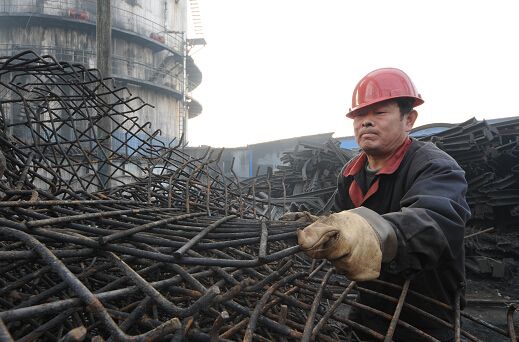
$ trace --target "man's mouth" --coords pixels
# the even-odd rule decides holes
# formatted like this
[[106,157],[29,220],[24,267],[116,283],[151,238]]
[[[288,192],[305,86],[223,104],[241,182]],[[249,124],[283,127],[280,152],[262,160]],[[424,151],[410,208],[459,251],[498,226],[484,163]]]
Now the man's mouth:
[[362,133],[361,133],[360,137],[363,138],[368,138],[375,137],[376,135],[376,133],[372,132],[364,132]]

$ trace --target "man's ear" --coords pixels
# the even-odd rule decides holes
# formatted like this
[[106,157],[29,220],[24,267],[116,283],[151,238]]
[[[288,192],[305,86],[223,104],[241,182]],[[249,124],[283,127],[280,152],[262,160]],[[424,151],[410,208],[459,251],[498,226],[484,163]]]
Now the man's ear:
[[417,111],[413,109],[408,114],[404,116],[404,130],[407,132],[411,131],[417,118],[418,114],[418,112]]

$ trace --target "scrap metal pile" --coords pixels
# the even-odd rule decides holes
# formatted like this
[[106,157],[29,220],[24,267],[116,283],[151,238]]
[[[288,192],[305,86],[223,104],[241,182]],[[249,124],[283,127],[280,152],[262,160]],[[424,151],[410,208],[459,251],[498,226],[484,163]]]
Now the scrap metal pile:
[[519,195],[519,118],[494,122],[480,121],[471,119],[447,130],[424,139],[431,141],[455,158],[460,165],[465,170],[468,184],[467,200],[471,208],[472,218],[467,230],[467,235],[475,237],[466,239],[467,269],[474,274],[497,279],[505,279],[510,278],[511,286],[519,281],[511,276],[516,268],[515,274],[519,266]]
[[[356,293],[367,290],[335,273],[328,263],[312,261],[299,252],[295,237],[299,224],[267,220],[255,212],[255,193],[243,193],[238,184],[224,177],[217,167],[218,153],[209,151],[203,158],[192,158],[182,152],[181,144],[166,144],[160,141],[160,133],[137,121],[136,112],[145,104],[123,88],[115,89],[94,70],[55,61],[51,56],[39,56],[30,51],[11,57],[0,57],[0,103],[1,117],[0,148],[4,158],[0,186],[0,341],[158,340],[223,341],[345,340],[351,325],[369,334],[375,339],[390,341],[396,329],[407,329],[431,341],[436,341],[398,318],[403,309],[436,321],[440,319],[406,304],[405,297],[418,295],[408,290],[409,282],[402,284],[398,298],[380,296],[382,300],[394,303],[394,312],[386,314],[353,302]],[[472,322],[497,338],[515,339],[513,320],[514,306],[507,311],[508,322],[497,327],[451,307],[455,323],[440,321],[468,340],[481,341],[473,332],[461,328],[460,322]],[[352,306],[374,312],[391,322],[389,330],[383,335],[348,320],[346,313]]]
[[315,214],[322,214],[328,212],[332,204],[333,196],[336,188],[337,176],[343,166],[356,154],[352,150],[340,149],[340,142],[333,138],[321,145],[313,145],[306,143],[300,143],[295,147],[294,151],[284,152],[281,158],[283,165],[279,165],[275,171],[269,170],[267,174],[248,179],[242,182],[241,186],[250,192],[253,187],[256,193],[270,193],[270,209],[265,214],[272,218],[279,218],[286,210],[297,211],[308,211]]
[[487,121],[469,120],[447,130],[424,139],[431,141],[455,158],[460,165],[465,171],[469,186],[467,197],[474,218],[493,222],[497,225],[500,231],[505,231],[512,227],[519,227],[519,118],[489,124]]

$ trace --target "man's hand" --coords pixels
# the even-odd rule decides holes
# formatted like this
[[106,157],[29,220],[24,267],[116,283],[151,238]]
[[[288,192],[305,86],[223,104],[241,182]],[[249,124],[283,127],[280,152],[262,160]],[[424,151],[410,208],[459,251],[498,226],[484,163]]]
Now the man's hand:
[[313,258],[330,260],[337,269],[344,272],[350,280],[360,281],[371,280],[379,277],[382,260],[382,253],[380,240],[378,234],[362,216],[351,211],[342,211],[319,219],[302,230],[298,230],[298,243],[307,255]]
[[306,223],[311,223],[316,221],[319,217],[311,214],[307,211],[302,211],[304,212],[288,212],[283,215],[279,220],[286,221],[292,221]]

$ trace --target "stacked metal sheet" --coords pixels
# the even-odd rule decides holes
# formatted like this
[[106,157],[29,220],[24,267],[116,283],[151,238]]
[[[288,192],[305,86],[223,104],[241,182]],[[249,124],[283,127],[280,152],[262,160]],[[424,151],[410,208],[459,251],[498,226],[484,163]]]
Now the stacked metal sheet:
[[467,199],[471,207],[474,219],[485,220],[495,225],[497,230],[501,232],[510,230],[519,227],[519,118],[511,118],[490,122],[471,119],[447,130],[424,139],[432,142],[452,156],[466,172],[466,177],[469,184]]

